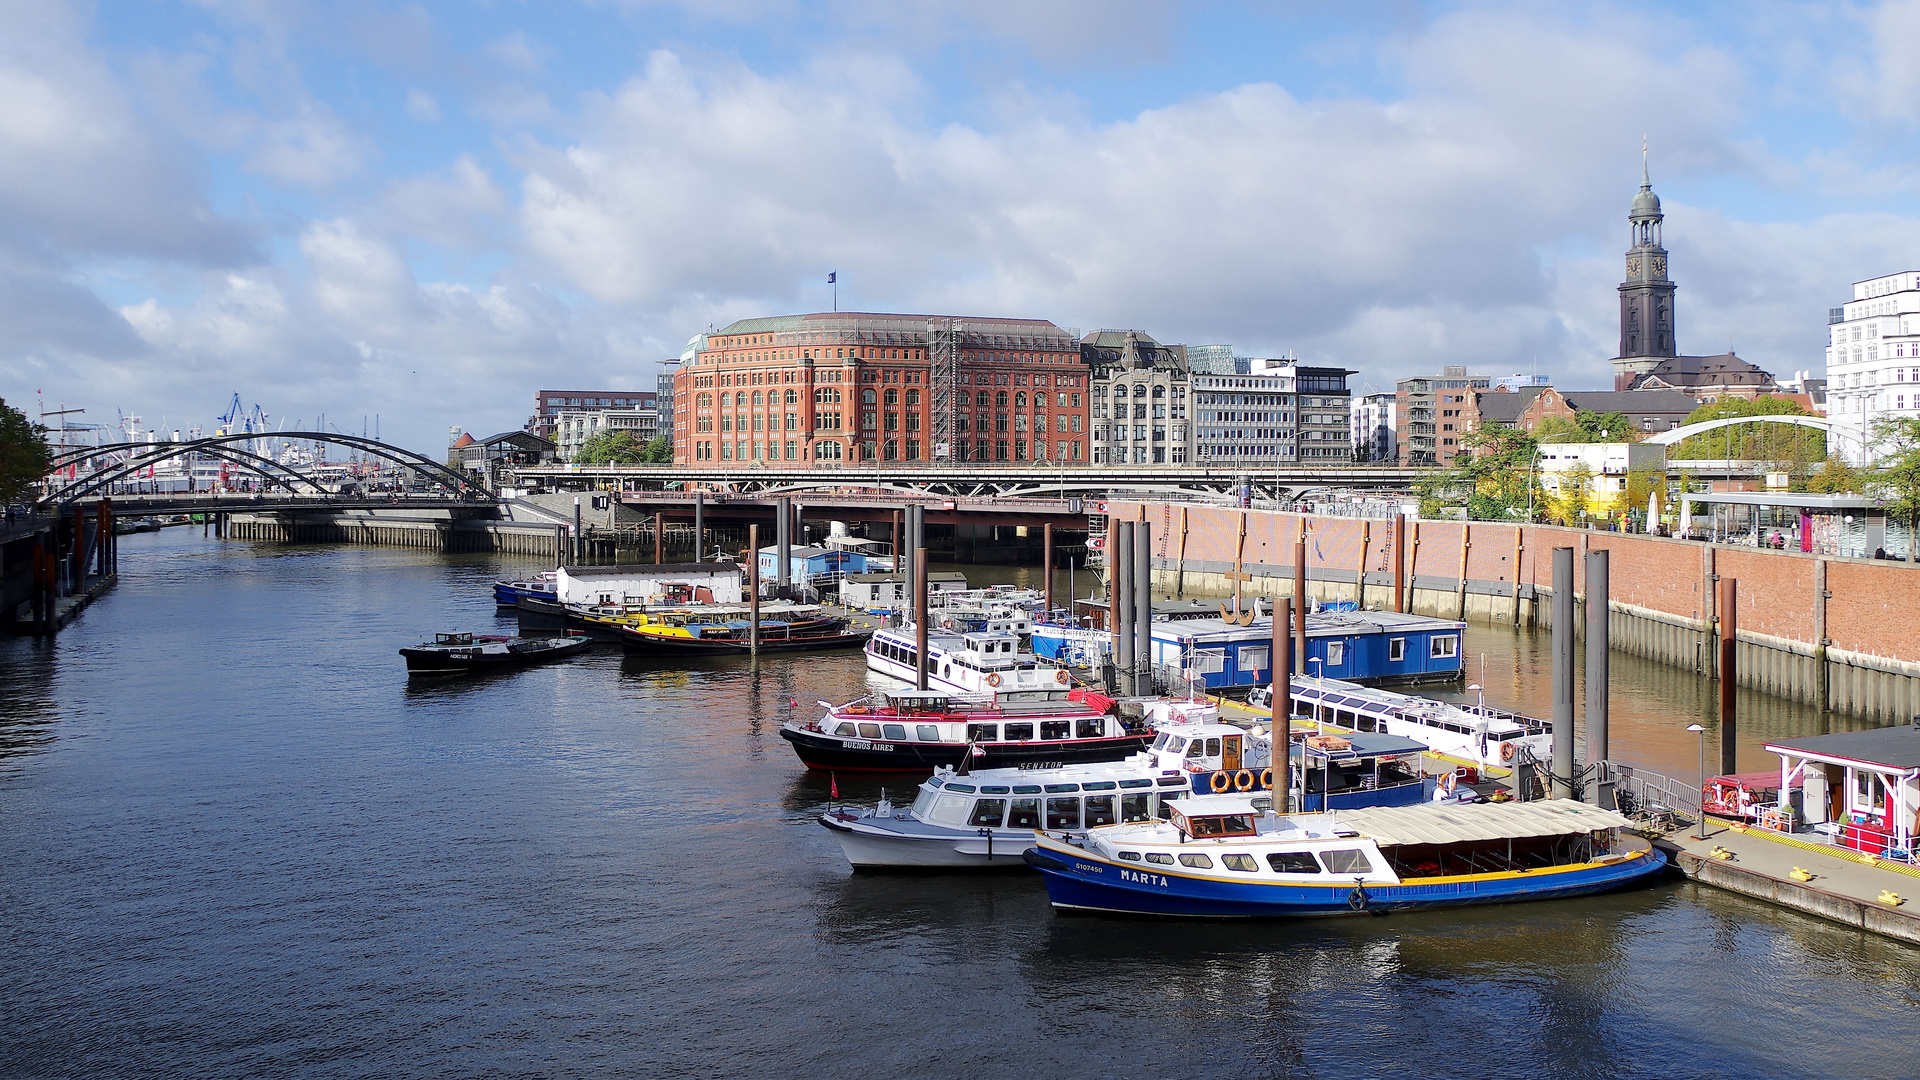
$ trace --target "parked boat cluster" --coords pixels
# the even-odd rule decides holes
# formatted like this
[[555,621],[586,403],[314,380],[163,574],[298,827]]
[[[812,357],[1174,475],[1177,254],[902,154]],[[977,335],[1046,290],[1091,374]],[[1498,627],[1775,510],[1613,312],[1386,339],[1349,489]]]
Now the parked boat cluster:
[[743,597],[742,568],[726,562],[649,566],[573,567],[493,586],[496,603],[521,615],[524,636],[449,634],[402,652],[412,673],[445,673],[564,659],[605,640],[630,652],[666,657],[864,647],[868,669],[901,685],[787,720],[779,733],[809,769],[918,777],[910,805],[834,806],[820,817],[855,869],[1037,870],[1056,908],[1173,916],[1315,916],[1552,898],[1612,889],[1659,871],[1666,860],[1616,813],[1573,801],[1485,802],[1452,771],[1426,776],[1430,754],[1454,758],[1467,776],[1544,755],[1551,736],[1543,721],[1401,694],[1360,682],[1404,682],[1459,675],[1458,623],[1375,612],[1316,612],[1307,623],[1322,666],[1356,678],[1293,677],[1287,728],[1229,722],[1205,689],[1252,689],[1252,706],[1264,708],[1273,672],[1255,643],[1272,641],[1273,626],[1242,615],[1154,624],[1155,661],[1186,673],[1187,697],[1114,695],[1101,679],[1111,636],[1019,588],[932,590],[923,626],[854,627],[847,613],[871,614],[877,581],[847,579],[858,607]]

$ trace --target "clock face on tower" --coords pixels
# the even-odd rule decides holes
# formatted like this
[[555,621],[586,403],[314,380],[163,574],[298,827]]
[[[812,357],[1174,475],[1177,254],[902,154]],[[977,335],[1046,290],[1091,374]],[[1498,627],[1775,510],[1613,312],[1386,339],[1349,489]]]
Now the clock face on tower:
[[1664,275],[1666,272],[1666,258],[1662,256],[1654,256],[1651,260],[1651,268],[1653,273],[1657,275]]
[[1628,259],[1627,266],[1627,272],[1630,277],[1640,274],[1641,262],[1638,257],[1633,257]]

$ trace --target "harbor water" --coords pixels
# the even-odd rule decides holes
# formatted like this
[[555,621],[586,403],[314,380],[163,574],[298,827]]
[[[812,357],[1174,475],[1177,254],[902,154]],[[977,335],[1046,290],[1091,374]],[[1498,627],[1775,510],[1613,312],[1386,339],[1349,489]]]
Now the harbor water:
[[[409,685],[395,650],[441,631],[498,628],[487,583],[529,564],[381,548],[246,546],[174,530],[122,539],[122,583],[55,641],[0,640],[0,1076],[192,1076],[1169,1076],[1911,1077],[1920,951],[1676,880],[1596,899],[1305,923],[1151,922],[1053,914],[1038,877],[1023,871],[977,877],[852,874],[818,816],[836,779],[842,799],[907,798],[913,782],[806,773],[775,729],[868,686],[860,654],[696,662],[626,659],[611,647],[554,668]],[[1616,757],[1691,778],[1698,744],[1685,726],[1712,714],[1712,683],[1616,654],[1613,723]],[[1463,650],[1490,703],[1543,714],[1548,690],[1545,640],[1475,627]],[[1762,768],[1761,738],[1822,731],[1820,716],[1745,695],[1744,767]],[[971,566],[984,582],[1030,573]]]

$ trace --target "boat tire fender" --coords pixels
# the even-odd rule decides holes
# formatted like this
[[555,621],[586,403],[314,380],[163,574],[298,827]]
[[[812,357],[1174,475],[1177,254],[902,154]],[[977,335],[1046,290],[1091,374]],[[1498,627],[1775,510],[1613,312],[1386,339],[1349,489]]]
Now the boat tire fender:
[[1369,901],[1369,897],[1364,888],[1357,886],[1352,890],[1347,899],[1348,906],[1354,911],[1358,912],[1366,910]]
[[1221,771],[1213,773],[1209,781],[1210,790],[1214,793],[1224,793],[1230,790],[1233,784],[1233,780],[1228,773]]
[[1241,792],[1247,792],[1252,790],[1254,786],[1254,774],[1249,770],[1243,769],[1234,774],[1233,781],[1235,790]]

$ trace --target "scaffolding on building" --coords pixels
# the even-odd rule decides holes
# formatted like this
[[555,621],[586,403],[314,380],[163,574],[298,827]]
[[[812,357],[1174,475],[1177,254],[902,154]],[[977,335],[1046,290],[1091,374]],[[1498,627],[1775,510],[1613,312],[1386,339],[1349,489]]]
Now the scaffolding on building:
[[929,320],[927,324],[931,418],[930,457],[933,461],[966,461],[965,441],[955,441],[962,401],[959,384],[964,328],[960,320],[949,318],[944,320]]

